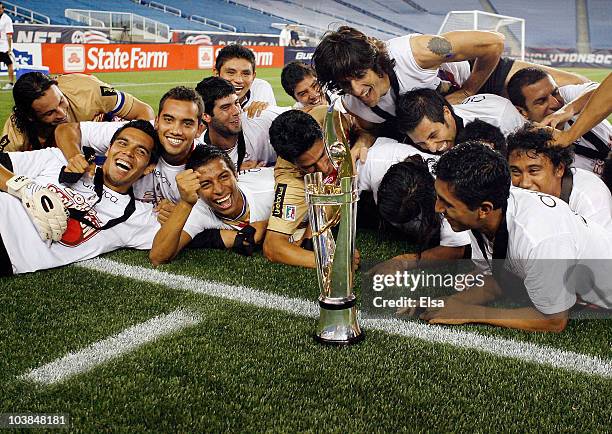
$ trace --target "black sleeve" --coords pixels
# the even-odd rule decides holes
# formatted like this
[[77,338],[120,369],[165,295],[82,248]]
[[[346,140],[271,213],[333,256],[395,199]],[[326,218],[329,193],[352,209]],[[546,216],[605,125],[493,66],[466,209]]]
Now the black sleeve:
[[225,249],[225,245],[222,240],[221,235],[220,229],[206,229],[195,236],[192,240],[187,246],[187,248],[206,248]]
[[0,152],[0,165],[4,166],[7,170],[13,172],[13,165],[8,153],[6,153],[2,152],[1,154]]

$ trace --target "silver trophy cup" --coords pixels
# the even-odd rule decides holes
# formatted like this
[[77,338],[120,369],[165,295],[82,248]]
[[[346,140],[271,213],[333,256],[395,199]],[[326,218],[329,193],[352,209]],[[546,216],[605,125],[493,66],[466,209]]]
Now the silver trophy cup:
[[[358,194],[357,181],[354,171],[347,139],[342,127],[341,114],[331,107],[326,116],[324,126],[326,148],[331,161],[338,171],[337,180],[325,184],[323,174],[319,172],[305,175],[305,186],[306,198],[309,208],[309,219],[312,231],[319,286],[321,293],[319,298],[320,316],[315,335],[318,342],[329,344],[353,344],[365,337],[357,322],[357,310],[353,291],[354,275],[353,259],[355,250],[356,219]],[[332,228],[339,225],[336,238],[332,235]]]

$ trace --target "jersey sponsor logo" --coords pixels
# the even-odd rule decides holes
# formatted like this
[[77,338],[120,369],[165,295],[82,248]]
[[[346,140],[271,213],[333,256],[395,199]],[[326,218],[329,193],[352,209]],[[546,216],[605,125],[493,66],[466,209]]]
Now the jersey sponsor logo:
[[117,95],[117,91],[113,88],[108,86],[100,86],[101,94],[103,96],[113,96]]
[[283,213],[282,212],[285,194],[287,188],[287,184],[279,183],[276,188],[275,193],[273,207],[272,216],[275,217],[282,218]]
[[481,94],[477,95],[475,95],[467,98],[461,102],[461,104],[476,103],[484,101],[486,98],[486,96]]
[[294,205],[287,205],[283,207],[283,220],[289,221],[293,221],[292,222],[296,220],[296,206]]

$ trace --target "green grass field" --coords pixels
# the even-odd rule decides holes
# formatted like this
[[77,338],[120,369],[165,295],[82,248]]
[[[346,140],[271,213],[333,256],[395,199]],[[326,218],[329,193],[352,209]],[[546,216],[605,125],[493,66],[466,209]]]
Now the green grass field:
[[[581,431],[609,431],[612,424],[612,328],[606,320],[573,320],[562,334],[527,333],[484,326],[438,327],[415,321],[362,320],[366,341],[348,348],[323,347],[313,341],[318,290],[315,271],[269,263],[260,252],[246,259],[228,251],[186,251],[170,264],[151,271],[146,252],[121,250],[105,256],[101,261],[0,280],[0,413],[67,413],[73,431],[88,432],[127,431],[189,432],[320,431],[351,432],[424,431]],[[44,381],[34,381],[28,372],[96,345],[133,327],[176,312],[189,318],[188,325],[100,363],[68,362],[47,368]],[[185,72],[100,74],[99,78],[133,94],[155,107],[164,90],[179,84],[193,85],[203,77],[201,72]],[[357,244],[365,261],[380,261],[412,248],[400,242],[381,241],[375,232],[358,232]],[[281,89],[278,70],[260,70],[257,75],[272,82],[280,106],[291,102]],[[10,92],[0,93],[0,113],[4,119],[10,108]],[[602,80],[610,70],[578,70],[596,80]]]

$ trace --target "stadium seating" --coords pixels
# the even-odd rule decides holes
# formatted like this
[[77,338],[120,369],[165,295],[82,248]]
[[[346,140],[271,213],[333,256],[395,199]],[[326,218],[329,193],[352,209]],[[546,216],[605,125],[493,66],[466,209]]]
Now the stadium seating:
[[434,1],[420,0],[413,0],[413,2],[421,6],[430,13],[445,16],[450,11],[456,10],[457,11],[484,10],[482,5],[479,0],[438,0]]
[[608,49],[612,48],[612,40],[608,32],[611,30],[612,16],[612,8],[609,0],[587,0],[587,7],[589,22],[589,26],[591,45],[591,49]]
[[[567,0],[563,1],[557,0],[514,0],[510,1],[502,0],[491,0],[491,4],[495,7],[497,13],[526,19],[526,46],[531,47],[543,47],[576,48],[576,8],[574,0]],[[603,3],[610,3],[604,0]]]
[[258,33],[277,34],[281,31],[270,26],[272,23],[289,22],[280,18],[269,16],[248,8],[221,0],[207,0],[204,8],[202,2],[191,0],[167,0],[167,3],[177,8],[181,9],[184,15],[198,15],[213,19],[221,22],[235,26],[239,32]]

